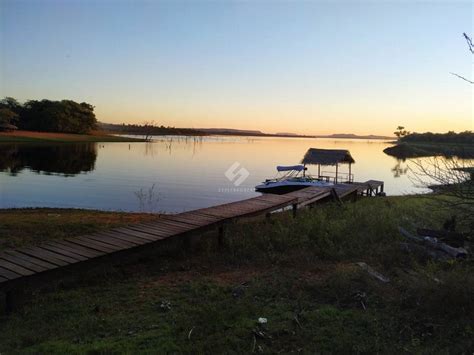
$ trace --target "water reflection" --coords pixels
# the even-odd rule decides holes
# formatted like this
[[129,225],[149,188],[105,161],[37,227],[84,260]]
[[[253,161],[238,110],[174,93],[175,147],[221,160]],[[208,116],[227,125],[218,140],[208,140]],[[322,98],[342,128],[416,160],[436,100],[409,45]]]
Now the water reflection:
[[[180,212],[249,198],[259,195],[254,190],[254,186],[276,175],[276,165],[293,165],[300,162],[308,148],[339,149],[349,149],[356,162],[352,168],[356,181],[364,181],[372,179],[385,181],[385,190],[390,196],[425,191],[415,187],[410,178],[410,158],[404,163],[382,151],[392,144],[382,141],[256,137],[211,136],[207,137],[156,137],[148,143],[52,144],[0,144],[0,208],[17,207],[68,207],[110,210]],[[238,188],[224,174],[236,161],[251,174]],[[309,173],[315,174],[318,169],[310,165]]]
[[89,172],[94,170],[97,157],[97,147],[96,143],[86,143],[82,144],[64,144],[52,145],[48,144],[34,145],[26,144],[0,145],[0,171],[4,171],[14,176],[21,172],[22,170],[27,169],[36,173],[53,174],[59,174],[65,176],[73,176],[83,172]]
[[405,159],[399,159],[398,161],[397,159],[397,164],[391,169],[394,178],[398,178],[402,176],[402,175],[406,175],[409,169],[408,168],[405,164]]

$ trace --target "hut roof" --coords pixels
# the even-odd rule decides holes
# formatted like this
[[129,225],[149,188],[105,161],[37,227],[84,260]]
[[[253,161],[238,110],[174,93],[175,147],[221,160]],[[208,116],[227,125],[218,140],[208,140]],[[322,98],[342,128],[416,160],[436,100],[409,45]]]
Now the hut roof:
[[314,148],[310,148],[306,153],[302,161],[303,164],[310,164],[331,165],[335,165],[339,163],[356,163],[348,150],[321,149]]

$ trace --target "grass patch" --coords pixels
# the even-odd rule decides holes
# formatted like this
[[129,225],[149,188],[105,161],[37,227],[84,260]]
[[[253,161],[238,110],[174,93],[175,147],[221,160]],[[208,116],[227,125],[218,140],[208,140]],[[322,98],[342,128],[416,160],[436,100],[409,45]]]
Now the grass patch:
[[150,221],[158,217],[152,214],[138,213],[105,212],[89,210],[69,209],[39,208],[28,208],[26,209],[0,209],[0,235],[5,237],[0,238],[0,249],[13,248],[29,245],[37,245],[47,240],[58,239],[87,234],[97,231],[119,227],[129,224]]
[[[301,212],[295,220],[288,214],[273,215],[269,221],[259,219],[231,225],[227,231],[225,249],[217,250],[213,233],[206,234],[192,252],[157,258],[144,258],[129,264],[117,266],[103,274],[80,278],[75,285],[58,285],[55,291],[38,294],[21,309],[0,319],[0,352],[63,353],[140,353],[144,352],[203,353],[297,352],[366,353],[414,352],[419,353],[468,353],[474,351],[474,282],[472,261],[430,262],[418,260],[400,250],[397,224],[439,227],[450,212],[438,210],[425,198],[390,197],[365,199],[345,206],[327,205]],[[391,279],[389,283],[380,283],[353,263],[363,261]],[[258,317],[268,318],[267,324],[259,324]],[[37,229],[48,222],[38,218]],[[109,215],[97,214],[98,219]]]

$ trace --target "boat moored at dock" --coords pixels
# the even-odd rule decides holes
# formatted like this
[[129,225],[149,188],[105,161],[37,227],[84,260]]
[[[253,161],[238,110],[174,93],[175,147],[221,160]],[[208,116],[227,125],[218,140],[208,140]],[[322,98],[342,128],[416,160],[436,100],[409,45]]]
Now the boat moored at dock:
[[[348,150],[318,149],[314,148],[310,148],[306,153],[300,165],[284,166],[277,166],[278,175],[272,179],[268,179],[255,187],[257,192],[279,194],[283,194],[308,187],[325,187],[332,186],[339,183],[353,183],[354,177],[351,171],[351,165],[355,162]],[[318,165],[318,173],[314,176],[307,174],[307,169],[306,165]],[[342,173],[339,169],[339,164],[348,164],[349,168],[348,173]],[[334,166],[336,171],[330,172],[321,170],[321,166]]]

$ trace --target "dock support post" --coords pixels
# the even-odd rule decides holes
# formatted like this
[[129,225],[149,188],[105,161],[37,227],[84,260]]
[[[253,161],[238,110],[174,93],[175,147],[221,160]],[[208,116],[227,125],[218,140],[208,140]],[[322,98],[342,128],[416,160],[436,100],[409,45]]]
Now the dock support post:
[[333,187],[331,190],[331,194],[333,198],[337,203],[338,201],[338,204],[342,205],[343,203],[341,199],[337,193],[337,192]]
[[224,225],[222,225],[218,227],[218,246],[221,247],[224,245],[225,228]]
[[4,315],[8,315],[12,311],[13,307],[13,300],[11,291],[5,290],[4,291],[0,291],[0,314]]
[[294,219],[297,215],[297,204],[293,204],[292,207],[292,213]]
[[355,190],[352,194],[352,202],[356,202],[358,198],[358,190]]

